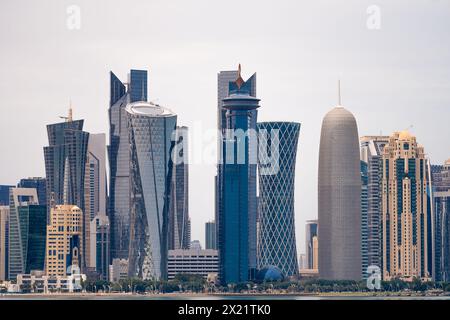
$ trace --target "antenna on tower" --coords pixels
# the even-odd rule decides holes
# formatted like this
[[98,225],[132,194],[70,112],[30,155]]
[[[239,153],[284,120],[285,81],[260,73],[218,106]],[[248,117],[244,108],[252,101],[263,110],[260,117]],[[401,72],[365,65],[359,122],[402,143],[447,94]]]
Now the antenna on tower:
[[338,81],[338,105],[341,106],[341,93],[340,78]]

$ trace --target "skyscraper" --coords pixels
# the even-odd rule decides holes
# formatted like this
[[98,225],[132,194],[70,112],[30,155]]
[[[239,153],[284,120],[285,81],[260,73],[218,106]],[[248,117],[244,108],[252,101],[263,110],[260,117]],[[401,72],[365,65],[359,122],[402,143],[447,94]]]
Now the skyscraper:
[[183,126],[184,127],[177,127],[175,135],[176,148],[174,149],[173,156],[173,169],[171,183],[171,202],[169,216],[169,250],[178,249],[188,249],[189,247],[188,237],[189,205],[189,177],[188,172],[189,168],[188,161],[188,128]]
[[125,110],[127,104],[138,101],[147,101],[147,71],[143,70],[131,70],[128,78],[128,83],[121,82],[117,76],[112,72],[110,72],[110,106],[109,110],[110,132],[110,144],[108,148],[110,173],[109,204],[109,214],[111,226],[111,258],[128,259],[129,249],[130,227],[130,149],[128,140],[127,117]]
[[433,193],[434,203],[433,201],[434,213],[435,257],[435,264],[434,281],[450,281],[450,159],[445,162],[445,165],[432,165],[431,167],[432,177]]
[[39,205],[37,193],[36,189],[26,188],[10,188],[10,195],[9,239],[9,264],[8,268],[9,274],[9,279],[16,279],[18,274],[30,273],[33,270],[44,270],[45,254],[46,228],[46,219],[47,213],[46,206]]
[[319,273],[321,278],[335,280],[361,280],[361,205],[360,201],[361,189],[360,161],[357,123],[353,115],[343,107],[339,105],[327,113],[322,122],[319,159],[318,202],[319,241]]
[[47,204],[46,183],[46,179],[41,177],[31,177],[29,178],[25,178],[20,180],[17,186],[19,188],[35,188],[37,191],[38,198],[39,200],[39,204],[42,205],[46,206]]
[[367,276],[367,266],[378,266],[380,269],[382,265],[381,228],[381,219],[382,215],[381,206],[381,195],[382,161],[381,159],[384,147],[389,143],[389,136],[364,136],[360,138],[362,168],[365,168],[365,179],[363,179],[362,194],[362,261],[362,270],[363,276]]
[[83,247],[86,248],[83,259],[86,266],[95,269],[97,264],[96,257],[91,255],[91,243],[96,243],[96,235],[92,240],[91,235],[92,233],[90,229],[91,223],[97,215],[105,218],[102,219],[107,219],[106,212],[106,204],[107,198],[106,194],[107,190],[106,179],[106,134],[90,134],[88,144],[87,161],[85,171],[85,188],[85,206],[83,222],[83,233],[82,237]]
[[50,211],[50,223],[47,227],[46,252],[46,264],[45,262],[46,274],[49,276],[64,276],[77,272],[76,269],[81,269],[82,253],[84,252],[81,239],[83,232],[83,213],[81,209],[75,205],[65,204],[63,205],[52,205]]
[[90,248],[89,248],[91,259],[91,268],[93,263],[95,263],[94,267],[97,273],[102,280],[109,280],[110,250],[110,226],[108,217],[99,213],[90,223]]
[[217,249],[216,232],[216,226],[214,221],[210,221],[205,223],[205,249],[211,249],[215,250]]
[[259,224],[258,243],[258,269],[274,266],[281,270],[285,277],[297,275],[299,270],[297,256],[294,217],[294,203],[295,169],[298,140],[300,129],[300,123],[290,122],[262,122],[257,124],[258,134],[258,145],[259,151],[258,156],[259,190]]
[[218,223],[217,234],[220,264],[220,278],[222,283],[236,283],[246,281],[255,277],[257,267],[256,254],[256,178],[257,142],[256,131],[257,113],[256,109],[259,108],[259,99],[250,95],[251,83],[243,80],[240,76],[240,66],[237,81],[230,83],[229,96],[223,99],[223,107],[226,111],[226,131],[222,145],[223,163],[220,175],[220,208],[215,222]]
[[310,220],[306,222],[306,233],[305,231],[306,239],[306,269],[318,269],[318,224],[317,220]]
[[[226,119],[226,109],[223,108],[224,100],[230,93],[230,83],[234,83],[239,74],[239,70],[234,70],[230,71],[222,71],[218,73],[217,78],[217,127],[222,136],[218,135],[218,157],[217,174],[215,178],[215,211],[216,235],[220,234],[220,225],[219,220],[223,213],[223,190],[221,189],[223,186],[223,163],[222,150],[223,138],[227,126]],[[250,96],[252,97],[256,97],[256,72],[246,81],[246,86]],[[256,119],[256,110],[248,112],[253,116],[251,117]],[[256,238],[255,240],[255,252],[256,250]]]
[[10,211],[9,206],[0,206],[0,281],[6,280],[8,276],[8,244],[9,222],[9,213]]
[[171,155],[175,143],[174,139],[175,135],[177,116],[169,110],[150,102],[136,102],[128,105],[126,109],[128,125],[130,152],[130,203],[131,207],[130,228],[129,276],[145,279],[167,279],[168,226],[169,211],[170,209],[171,179],[173,165]]
[[72,115],[72,108],[70,108],[68,117],[65,122],[47,125],[49,146],[44,147],[46,179],[47,183],[46,189],[47,195],[47,219],[49,224],[50,200],[53,194],[55,203],[60,204],[64,204],[68,203],[76,205],[83,210],[85,201],[85,172],[89,137],[89,133],[83,131],[84,120],[73,120]]
[[389,137],[389,143],[383,148],[382,163],[382,203],[383,279],[388,280],[399,277],[405,280],[411,280],[415,277],[431,280],[433,264],[432,220],[431,209],[431,191],[429,163],[425,156],[424,148],[417,144],[416,138],[406,131],[396,132]]

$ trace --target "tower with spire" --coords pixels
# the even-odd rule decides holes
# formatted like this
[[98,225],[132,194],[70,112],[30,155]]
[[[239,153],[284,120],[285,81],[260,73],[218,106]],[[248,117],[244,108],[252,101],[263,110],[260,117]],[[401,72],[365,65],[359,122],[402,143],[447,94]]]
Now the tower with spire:
[[256,157],[257,147],[256,132],[257,112],[260,100],[251,95],[251,83],[243,80],[241,74],[241,67],[239,66],[236,80],[229,83],[228,96],[223,99],[223,108],[225,112],[225,126],[222,144],[223,163],[221,167],[221,182],[220,189],[221,206],[217,221],[218,225],[219,275],[221,282],[225,284],[243,282],[254,279],[257,267],[256,254],[256,221],[257,211],[256,188]]

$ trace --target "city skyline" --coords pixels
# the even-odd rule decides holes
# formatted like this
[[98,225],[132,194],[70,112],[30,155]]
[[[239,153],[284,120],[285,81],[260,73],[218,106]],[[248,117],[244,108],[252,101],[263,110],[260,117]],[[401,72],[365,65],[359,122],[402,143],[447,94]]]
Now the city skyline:
[[[150,97],[158,97],[165,105],[169,105],[189,127],[197,121],[213,126],[217,115],[216,102],[216,76],[218,71],[233,69],[239,61],[249,70],[258,71],[258,95],[264,100],[264,111],[258,120],[281,120],[280,113],[292,114],[292,120],[303,123],[297,163],[296,192],[296,216],[297,246],[304,253],[304,221],[317,218],[316,176],[320,120],[330,105],[336,101],[335,81],[341,77],[343,102],[354,112],[361,135],[388,134],[414,126],[411,131],[426,148],[432,164],[441,164],[450,157],[446,139],[450,134],[444,119],[448,118],[448,111],[444,108],[450,101],[448,90],[449,51],[447,43],[435,42],[435,38],[445,38],[447,23],[441,10],[449,5],[436,3],[433,8],[414,7],[402,14],[402,4],[391,4],[381,1],[382,27],[377,31],[368,30],[365,25],[367,3],[340,8],[329,3],[332,13],[322,13],[316,5],[309,4],[305,10],[291,10],[300,16],[311,14],[313,18],[299,22],[288,20],[294,27],[275,43],[286,47],[281,53],[265,44],[257,37],[248,45],[242,44],[247,37],[258,34],[248,30],[235,39],[237,44],[229,44],[226,32],[211,21],[212,31],[219,35],[220,41],[211,45],[212,36],[208,33],[204,39],[194,37],[194,46],[184,48],[189,58],[172,65],[179,57],[175,50],[187,44],[177,33],[188,34],[169,28],[166,34],[170,40],[180,40],[180,45],[164,47],[165,40],[148,31],[153,42],[127,57],[123,48],[112,54],[110,50],[116,43],[100,24],[112,25],[103,18],[98,26],[92,23],[92,12],[100,7],[108,13],[108,6],[79,1],[83,12],[83,24],[80,31],[69,32],[64,26],[65,8],[61,3],[61,13],[50,10],[48,21],[41,21],[39,12],[48,8],[45,3],[40,7],[28,4],[19,15],[18,6],[6,4],[8,9],[1,12],[2,23],[9,23],[8,10],[14,16],[32,22],[40,21],[35,28],[14,29],[4,28],[0,35],[6,39],[14,36],[16,49],[26,48],[27,41],[34,37],[43,44],[30,62],[24,61],[29,55],[24,50],[16,56],[10,48],[4,48],[4,61],[0,62],[5,74],[0,86],[8,105],[13,107],[1,109],[1,133],[3,137],[11,137],[10,130],[25,141],[34,141],[28,148],[16,148],[3,138],[0,147],[14,150],[1,159],[0,167],[9,169],[0,171],[0,182],[13,185],[23,177],[45,175],[41,148],[46,144],[45,124],[57,122],[57,116],[66,114],[69,98],[73,101],[75,119],[85,119],[85,131],[108,133],[107,107],[108,103],[108,70],[117,70],[121,75],[131,68],[148,69],[150,76]],[[193,239],[203,239],[203,224],[214,217],[214,184],[215,166],[193,165],[191,169],[190,198]],[[271,23],[261,27],[261,33],[273,40],[289,28],[287,22],[275,28]],[[346,33],[350,36],[333,38],[316,31],[309,37],[304,31],[319,25],[327,32],[337,21],[341,22],[333,35]],[[99,55],[108,57],[99,64],[98,58],[85,58],[94,51],[93,42],[104,35],[106,40],[100,42]],[[413,25],[413,21],[423,21],[421,11],[445,27],[437,29],[423,24]],[[167,13],[171,6],[159,3],[132,10],[151,8]],[[300,9],[293,3],[283,2],[276,12],[288,14],[289,7]],[[226,48],[229,54],[212,57],[216,48]],[[406,32],[417,32],[415,40],[401,39]],[[52,32],[58,44],[41,37],[47,32]],[[23,97],[16,94],[18,82],[27,92]],[[52,91],[40,90],[37,85],[45,82]],[[268,9],[263,5],[260,18],[268,17]],[[34,122],[22,121],[23,110]],[[324,42],[319,44],[312,38],[324,35]],[[257,57],[261,50],[270,49],[264,58]],[[203,95],[203,99],[193,98],[199,89]],[[141,37],[139,29],[138,34],[126,41],[133,41]],[[198,25],[187,27],[187,31],[195,31]],[[317,60],[310,56],[318,52],[322,52]],[[227,14],[234,12],[229,8],[221,7]],[[242,4],[244,12],[250,9],[246,4]],[[162,20],[152,21],[162,27]],[[398,46],[393,43],[397,40],[404,41]],[[252,44],[260,50],[249,50]],[[193,11],[187,10],[188,16],[195,15]],[[163,49],[152,51],[153,45]],[[386,49],[384,54],[379,51],[380,46]],[[123,31],[118,31],[119,37],[124,37]]]

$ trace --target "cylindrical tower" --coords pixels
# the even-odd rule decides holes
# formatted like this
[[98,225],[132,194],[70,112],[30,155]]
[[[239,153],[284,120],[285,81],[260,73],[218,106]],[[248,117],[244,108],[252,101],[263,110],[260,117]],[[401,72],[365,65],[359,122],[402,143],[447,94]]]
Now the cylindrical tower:
[[353,115],[347,110],[341,106],[337,106],[325,115],[323,120],[321,134],[319,160],[318,185],[318,206],[319,272],[320,278],[336,280],[361,280],[361,268],[361,186],[359,142],[357,124]]
[[129,262],[129,276],[145,279],[165,279],[167,271],[168,229],[168,221],[169,215],[171,178],[173,163],[171,157],[171,153],[174,143],[172,136],[176,126],[177,116],[169,110],[155,104],[146,102],[136,102],[130,104],[126,107],[130,148],[130,239]]
[[259,153],[258,162],[259,186],[259,205],[258,270],[270,266],[275,266],[280,269],[284,276],[298,275],[298,266],[295,235],[294,210],[295,167],[298,139],[300,130],[300,123],[290,122],[263,122],[257,124]]

